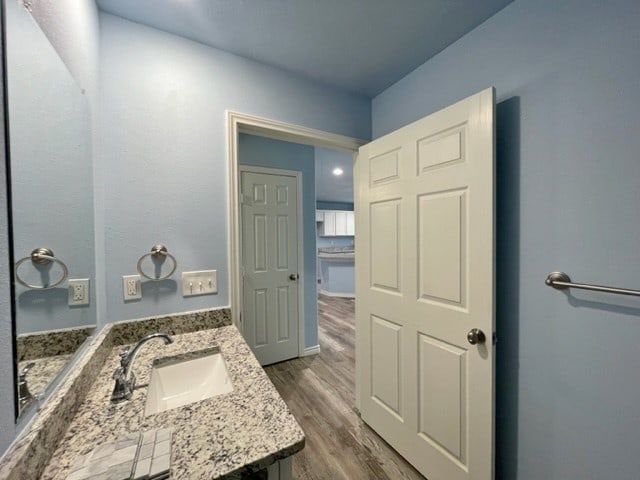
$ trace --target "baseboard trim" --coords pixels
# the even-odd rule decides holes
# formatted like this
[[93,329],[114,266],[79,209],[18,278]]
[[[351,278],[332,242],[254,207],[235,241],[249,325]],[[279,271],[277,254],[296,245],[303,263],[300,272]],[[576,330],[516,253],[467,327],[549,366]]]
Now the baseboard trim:
[[306,347],[303,351],[300,357],[304,357],[319,354],[320,352],[320,345],[316,345],[311,347]]
[[355,298],[355,294],[353,293],[349,293],[331,292],[325,291],[327,290],[320,289],[320,293],[327,296],[334,297],[351,298]]

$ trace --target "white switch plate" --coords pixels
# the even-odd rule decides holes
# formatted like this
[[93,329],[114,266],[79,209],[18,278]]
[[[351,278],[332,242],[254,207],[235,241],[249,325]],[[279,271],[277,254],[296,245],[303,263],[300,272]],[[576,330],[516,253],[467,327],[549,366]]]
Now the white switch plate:
[[206,271],[200,271],[182,272],[183,297],[191,296],[211,294],[217,293],[217,270],[208,270]]
[[130,300],[138,300],[142,298],[141,286],[140,281],[140,275],[128,275],[122,277],[123,281],[123,297],[125,301]]
[[68,305],[72,306],[89,305],[89,279],[70,279],[68,282]]

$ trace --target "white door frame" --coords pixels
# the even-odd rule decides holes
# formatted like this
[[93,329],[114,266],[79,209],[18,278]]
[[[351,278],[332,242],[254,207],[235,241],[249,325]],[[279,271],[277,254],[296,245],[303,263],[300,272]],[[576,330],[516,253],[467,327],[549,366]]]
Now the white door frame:
[[[315,146],[350,151],[354,154],[354,161],[359,147],[368,142],[364,140],[336,134],[262,117],[226,110],[227,139],[227,152],[229,179],[228,191],[229,195],[229,213],[227,226],[229,234],[229,280],[232,321],[242,333],[243,327],[241,320],[242,304],[240,244],[240,228],[238,142],[239,133],[247,133],[279,140]],[[304,355],[304,315],[300,314],[299,336],[299,356]],[[304,303],[300,305],[303,313]]]
[[[298,304],[298,355],[301,356],[304,349],[304,284],[305,280],[304,271],[304,248],[303,225],[303,193],[302,172],[290,170],[267,167],[262,167],[250,165],[238,165],[238,169],[239,173],[246,172],[295,177],[297,190],[296,213],[298,227],[297,232],[298,241],[297,244],[297,272],[299,276],[298,283],[298,296],[297,300]],[[238,242],[240,247],[238,253],[240,257],[240,273],[242,270],[242,227],[239,231]],[[242,300],[242,285],[240,285],[241,293],[240,299]],[[240,225],[242,225],[242,219],[240,218]]]

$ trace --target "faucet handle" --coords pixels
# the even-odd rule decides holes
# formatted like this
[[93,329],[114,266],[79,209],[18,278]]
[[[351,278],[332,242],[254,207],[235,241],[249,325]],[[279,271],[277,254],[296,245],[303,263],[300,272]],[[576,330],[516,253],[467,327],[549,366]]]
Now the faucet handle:
[[131,350],[131,346],[127,346],[123,348],[119,354],[121,366],[124,367],[129,363],[129,355]]
[[30,362],[20,371],[19,375],[20,379],[25,379],[28,372],[35,366],[35,362]]
[[114,371],[113,375],[113,379],[117,380],[122,378],[124,370],[123,367],[119,367]]

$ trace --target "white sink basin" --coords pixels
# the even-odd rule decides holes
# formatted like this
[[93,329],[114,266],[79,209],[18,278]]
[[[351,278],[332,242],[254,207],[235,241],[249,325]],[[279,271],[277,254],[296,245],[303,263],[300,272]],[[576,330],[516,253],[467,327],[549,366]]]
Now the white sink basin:
[[174,357],[155,359],[149,384],[145,408],[145,416],[154,414],[233,391],[233,386],[223,357],[217,346],[209,349],[188,353]]

